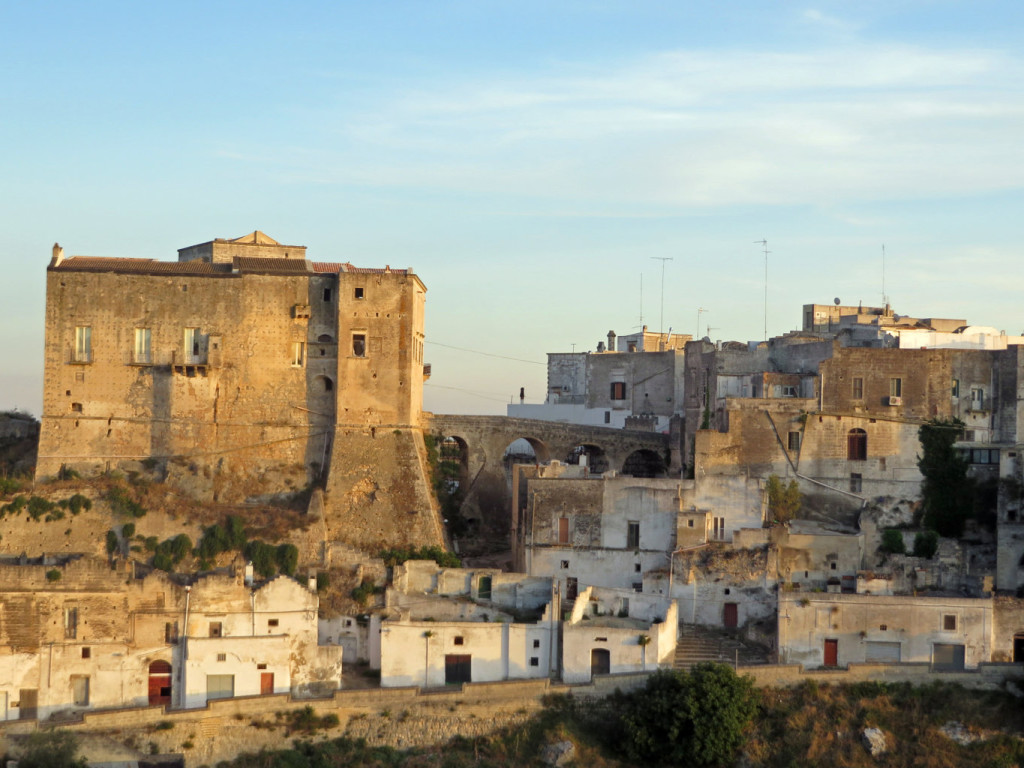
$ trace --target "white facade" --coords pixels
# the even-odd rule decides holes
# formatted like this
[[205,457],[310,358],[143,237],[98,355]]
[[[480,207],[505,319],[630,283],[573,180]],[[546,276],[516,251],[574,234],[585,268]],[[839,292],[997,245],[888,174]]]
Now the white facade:
[[972,669],[992,659],[993,641],[993,600],[949,597],[896,596],[806,593],[782,593],[779,597],[778,641],[780,663],[800,663],[806,667],[841,666],[856,662],[877,661],[927,663],[941,669]]
[[675,601],[657,596],[635,594],[627,590],[613,590],[588,587],[575,600],[570,618],[563,626],[562,678],[565,683],[574,684],[590,682],[595,674],[613,674],[652,671],[663,665],[670,665],[675,652],[678,620],[678,610]]

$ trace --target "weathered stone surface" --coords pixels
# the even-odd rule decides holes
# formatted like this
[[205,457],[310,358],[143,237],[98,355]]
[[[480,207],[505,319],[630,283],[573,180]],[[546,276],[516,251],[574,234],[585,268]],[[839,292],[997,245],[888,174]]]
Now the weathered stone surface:
[[873,757],[877,758],[888,752],[888,745],[886,736],[884,732],[877,728],[866,728],[862,733],[862,742],[865,748]]
[[546,765],[560,768],[570,763],[575,757],[575,745],[570,741],[566,740],[545,746],[541,754],[541,761]]

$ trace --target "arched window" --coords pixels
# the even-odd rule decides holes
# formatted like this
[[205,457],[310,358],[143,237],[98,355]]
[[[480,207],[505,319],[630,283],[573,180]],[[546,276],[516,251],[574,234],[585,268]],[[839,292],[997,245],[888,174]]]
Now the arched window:
[[318,336],[317,342],[322,343],[333,343],[333,337],[328,334],[322,334]]
[[865,430],[858,428],[853,428],[848,434],[847,456],[848,460],[863,461],[867,459],[867,434]]

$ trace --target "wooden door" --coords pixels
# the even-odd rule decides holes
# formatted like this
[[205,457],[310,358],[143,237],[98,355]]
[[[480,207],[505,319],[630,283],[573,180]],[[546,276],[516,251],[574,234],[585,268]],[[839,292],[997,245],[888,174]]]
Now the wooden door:
[[447,654],[445,657],[445,684],[459,684],[472,682],[471,665],[471,655],[467,654]]
[[19,719],[36,719],[38,715],[38,689],[21,689],[19,692]]
[[274,693],[274,673],[262,672],[260,680],[260,695],[269,695]]
[[838,666],[838,640],[834,639],[826,639],[824,642],[824,665],[827,667],[834,667]]
[[172,678],[171,673],[172,669],[169,663],[162,660],[151,662],[149,667],[148,690],[148,700],[150,705],[171,705]]
[[738,627],[738,603],[724,603],[724,611],[723,620],[725,628],[729,629]]
[[591,660],[591,675],[603,675],[610,674],[610,650],[601,648],[592,649]]

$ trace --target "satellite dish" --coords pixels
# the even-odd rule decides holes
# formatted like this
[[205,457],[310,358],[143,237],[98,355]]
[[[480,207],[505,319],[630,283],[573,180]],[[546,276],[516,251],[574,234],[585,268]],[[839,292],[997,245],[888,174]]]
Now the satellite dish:
[[835,299],[834,297],[834,303],[837,307],[838,306],[842,303],[841,302],[840,298],[836,297]]

